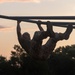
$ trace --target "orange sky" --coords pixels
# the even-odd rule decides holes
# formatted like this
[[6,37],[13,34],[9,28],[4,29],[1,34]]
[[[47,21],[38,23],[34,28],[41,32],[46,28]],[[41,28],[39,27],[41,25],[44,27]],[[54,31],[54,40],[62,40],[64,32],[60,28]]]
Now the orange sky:
[[[44,16],[64,16],[62,15],[67,16],[75,16],[75,0],[0,0],[0,15],[16,16],[39,16],[37,15],[41,16],[39,15]],[[1,54],[7,56],[5,57],[9,57],[10,55],[11,50],[13,50],[13,48],[14,44],[18,44],[16,32],[16,23],[17,25],[16,21],[15,21],[0,19],[0,56]],[[22,22],[21,24],[22,30],[22,34],[24,31],[28,31],[31,35],[32,37],[34,32],[35,31],[37,30],[37,28],[36,24],[26,23]],[[56,47],[68,45],[75,44],[75,30],[73,30],[73,31],[69,39],[70,40],[65,41],[65,40],[58,42]],[[62,32],[65,31],[65,28],[54,27],[54,31],[58,32]]]

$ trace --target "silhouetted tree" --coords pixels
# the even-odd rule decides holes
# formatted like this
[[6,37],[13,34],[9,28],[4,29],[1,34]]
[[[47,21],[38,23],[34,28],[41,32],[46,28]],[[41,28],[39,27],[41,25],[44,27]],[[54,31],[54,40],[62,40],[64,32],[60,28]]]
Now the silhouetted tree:
[[75,45],[67,46],[60,47],[55,50],[55,52],[53,52],[48,60],[44,61],[39,60],[35,60],[33,59],[29,56],[28,55],[25,51],[26,50],[22,49],[19,45],[14,45],[13,49],[14,48],[13,52],[12,50],[11,52],[11,56],[9,60],[5,59],[7,58],[3,56],[0,56],[0,75],[75,75]]
[[13,49],[14,47],[14,51],[11,51],[11,57],[10,58],[12,66],[19,67],[22,65],[23,61],[24,58],[27,57],[27,54],[23,48],[22,48],[18,45],[14,45]]

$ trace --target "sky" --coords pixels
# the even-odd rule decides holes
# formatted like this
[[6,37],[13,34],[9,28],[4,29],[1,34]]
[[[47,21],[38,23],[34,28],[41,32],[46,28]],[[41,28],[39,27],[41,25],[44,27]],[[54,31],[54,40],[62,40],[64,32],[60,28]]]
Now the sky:
[[[75,0],[0,0],[0,15],[13,16],[75,16]],[[0,55],[6,56],[7,58],[10,57],[11,51],[11,49],[12,51],[15,44],[19,44],[17,38],[16,32],[16,28],[17,22],[15,21],[3,19],[0,18]],[[21,22],[21,25],[22,33],[26,31],[30,33],[31,35],[31,39],[33,35],[36,30],[38,30],[37,26],[38,25],[29,23]],[[75,35],[74,33],[75,31],[74,28],[71,34],[69,39],[67,40],[59,41],[57,44],[56,48],[60,46],[63,46],[75,44]],[[66,29],[67,28],[56,27],[52,27],[55,29],[52,29],[56,32],[61,32],[63,33]],[[45,39],[44,44],[46,41]],[[46,28],[45,26],[44,28]]]

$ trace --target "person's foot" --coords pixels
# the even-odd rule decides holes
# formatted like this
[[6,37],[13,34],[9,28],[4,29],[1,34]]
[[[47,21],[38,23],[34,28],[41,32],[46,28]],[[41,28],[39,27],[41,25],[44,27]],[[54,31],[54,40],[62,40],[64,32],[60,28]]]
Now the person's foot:
[[50,37],[55,37],[55,32],[54,34],[53,28],[51,22],[47,21],[47,30],[49,34]]
[[67,29],[63,35],[63,37],[65,40],[69,39],[69,37],[73,29],[73,25],[68,25]]

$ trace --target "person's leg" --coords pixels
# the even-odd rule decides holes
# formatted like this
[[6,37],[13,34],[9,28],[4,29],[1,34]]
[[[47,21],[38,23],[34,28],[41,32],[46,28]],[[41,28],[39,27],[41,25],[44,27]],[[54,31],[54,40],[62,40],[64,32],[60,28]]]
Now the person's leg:
[[43,45],[42,48],[42,53],[43,51],[42,55],[42,59],[48,60],[47,59],[49,58],[53,51],[56,46],[56,42],[57,43],[54,38],[48,38],[50,39],[46,42],[47,43]]
[[34,40],[39,42],[40,41],[41,41],[46,38],[48,37],[48,32],[46,31],[36,31],[34,34],[33,38]]
[[32,57],[36,59],[42,59],[42,52],[43,52],[41,48],[42,44],[42,40],[46,38],[48,36],[46,31],[42,32],[35,32],[33,38],[31,42],[32,48],[31,46],[32,50]]
[[52,24],[48,21],[47,22],[47,30],[45,31],[36,31],[34,35],[33,39],[42,40],[48,37],[49,35],[52,39],[53,38],[55,37],[55,33],[54,33]]

